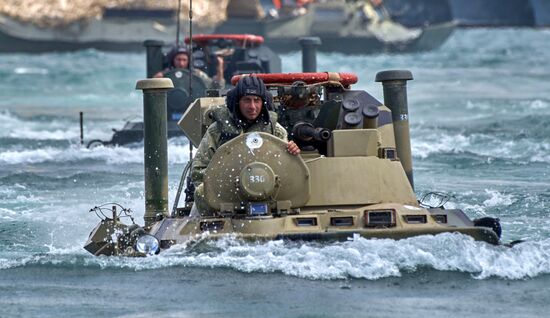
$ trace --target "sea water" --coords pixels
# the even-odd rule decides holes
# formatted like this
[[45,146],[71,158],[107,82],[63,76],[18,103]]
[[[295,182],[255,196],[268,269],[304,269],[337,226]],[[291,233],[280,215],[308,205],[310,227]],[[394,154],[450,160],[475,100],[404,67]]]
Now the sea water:
[[[133,210],[140,224],[144,213],[143,146],[85,148],[80,145],[79,112],[84,112],[85,139],[111,139],[112,128],[121,129],[126,120],[140,118],[142,110],[141,92],[135,90],[135,82],[145,75],[145,54],[106,53],[92,50],[69,53],[0,55],[0,317],[322,317],[495,317],[545,317],[550,311],[550,66],[550,31],[528,29],[458,30],[443,47],[430,53],[369,55],[319,54],[318,69],[357,73],[360,79],[355,88],[365,89],[382,101],[382,87],[373,81],[377,72],[390,69],[409,69],[415,78],[408,85],[415,187],[418,197],[435,190],[450,195],[445,207],[463,209],[470,218],[492,216],[501,219],[504,242],[524,240],[513,247],[494,246],[457,234],[416,237],[402,240],[350,238],[347,242],[329,243],[275,241],[252,243],[230,237],[194,247],[177,246],[156,256],[144,258],[94,257],[82,248],[90,231],[100,221],[90,208],[113,201]],[[189,158],[186,140],[180,137],[169,141],[169,180],[171,207],[182,170]],[[300,71],[300,53],[282,55],[284,72]]]

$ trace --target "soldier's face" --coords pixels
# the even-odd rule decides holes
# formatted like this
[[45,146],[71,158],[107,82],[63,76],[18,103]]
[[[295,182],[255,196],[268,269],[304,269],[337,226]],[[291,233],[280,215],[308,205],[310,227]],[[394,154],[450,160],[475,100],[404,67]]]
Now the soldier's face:
[[189,59],[187,55],[188,54],[179,54],[175,56],[173,60],[173,64],[175,68],[187,68],[188,66]]
[[256,120],[259,115],[262,109],[262,105],[263,101],[260,97],[253,95],[244,95],[239,101],[239,109],[243,117],[250,121]]

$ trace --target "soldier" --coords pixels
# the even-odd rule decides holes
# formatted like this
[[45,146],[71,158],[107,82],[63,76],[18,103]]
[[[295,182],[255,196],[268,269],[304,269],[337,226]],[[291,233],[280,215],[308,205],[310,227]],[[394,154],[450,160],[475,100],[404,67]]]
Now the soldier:
[[387,20],[388,14],[386,9],[383,3],[383,0],[370,0],[363,3],[362,11],[365,21],[366,22],[370,22],[375,24],[380,23]]
[[[171,64],[170,68],[164,70],[155,74],[153,77],[158,78],[164,77],[166,73],[172,69],[176,68],[187,69],[189,68],[189,52],[186,47],[178,46],[171,50],[168,54]],[[205,82],[207,87],[215,89],[221,89],[225,87],[225,81],[223,72],[224,62],[222,57],[217,57],[218,62],[217,73],[212,79],[204,72],[196,68],[193,69],[193,73],[199,77]]]
[[[261,78],[253,76],[246,76],[240,78],[235,88],[228,91],[226,99],[226,107],[221,107],[213,112],[213,122],[208,128],[201,141],[191,166],[191,179],[195,187],[195,203],[192,214],[196,215],[198,209],[203,215],[208,213],[209,209],[204,200],[203,179],[204,173],[214,154],[219,147],[226,142],[244,133],[253,132],[266,132],[286,141],[288,132],[277,122],[277,114],[268,110],[272,99]],[[287,141],[287,151],[293,155],[298,155],[300,151],[299,147],[292,141]]]

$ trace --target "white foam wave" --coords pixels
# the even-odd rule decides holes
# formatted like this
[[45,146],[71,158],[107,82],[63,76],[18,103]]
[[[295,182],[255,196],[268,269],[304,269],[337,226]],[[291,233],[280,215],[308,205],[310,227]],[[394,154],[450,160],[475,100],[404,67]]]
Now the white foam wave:
[[[514,195],[510,194],[503,193],[497,190],[491,189],[484,189],[486,199],[482,198],[481,197],[482,203],[465,203],[469,201],[465,200],[459,203],[452,201],[445,203],[445,207],[449,209],[460,209],[464,211],[468,214],[476,217],[483,217],[488,216],[487,210],[495,207],[504,208],[508,207],[515,203],[517,200]],[[473,192],[469,191],[461,194],[461,196],[467,197],[471,197],[473,194]]]
[[454,153],[463,151],[463,149],[467,149],[471,144],[470,138],[462,135],[457,135],[451,136],[447,134],[437,134],[437,138],[430,133],[429,135],[425,137],[418,140],[414,140],[411,144],[412,148],[412,153],[416,156],[424,159],[432,154],[439,153],[447,153],[449,152]]
[[412,140],[411,145],[414,156],[424,159],[434,154],[445,153],[454,153],[456,154],[469,152],[483,157],[487,157],[489,163],[493,157],[510,160],[519,160],[529,162],[550,162],[550,145],[527,139],[517,140],[502,140],[494,136],[482,134],[472,134],[467,136],[460,134],[450,134],[435,130],[424,131],[423,129],[419,129],[416,138]]
[[[4,137],[37,140],[77,140],[80,136],[80,129],[78,123],[78,119],[73,120],[69,119],[41,120],[25,119],[17,117],[6,111],[0,112],[0,122],[2,126],[2,130],[0,130],[0,137]],[[109,139],[112,134],[109,127],[121,124],[120,123],[108,122],[104,121],[100,124],[92,122],[90,124],[86,123],[84,128],[86,135],[95,138]]]
[[[526,109],[537,111],[543,110],[549,108],[550,104],[547,101],[539,99],[528,99],[519,101],[515,100],[509,101],[505,108],[498,109],[500,114],[510,114],[525,115]],[[494,101],[481,100],[476,100],[474,101],[468,100],[465,105],[465,109],[476,110],[473,114],[460,114],[460,121],[468,121],[473,119],[488,118],[494,117]]]
[[374,280],[386,277],[398,276],[426,267],[442,271],[458,271],[471,273],[473,277],[480,279],[495,277],[505,279],[524,279],[550,273],[550,239],[533,242],[526,242],[510,247],[488,245],[459,234],[448,234],[434,236],[423,236],[397,241],[386,239],[369,240],[358,238],[345,242],[328,244],[273,241],[257,243],[246,242],[230,237],[214,241],[203,242],[199,249],[204,252],[196,252],[197,247],[191,249],[181,246],[177,246],[156,256],[143,258],[105,257],[92,257],[75,248],[52,250],[48,253],[17,258],[9,257],[0,258],[0,269],[38,264],[43,265],[81,264],[85,266],[98,266],[102,268],[125,268],[135,270],[155,269],[176,266],[217,267],[231,268],[243,272],[279,272],[287,275],[310,279],[339,279],[358,278]]
[[49,74],[49,73],[48,69],[42,68],[21,67],[20,67],[18,67],[14,69],[14,73],[22,75],[22,74],[41,75],[45,75]]
[[534,100],[529,103],[529,108],[531,108],[533,110],[537,110],[546,109],[550,107],[550,103],[549,103],[546,101],[540,100],[536,99],[538,100]]
[[18,214],[14,211],[5,208],[1,208],[0,206],[0,219],[7,220],[13,220]]
[[521,244],[513,248],[495,247],[458,234],[443,234],[436,237],[430,236],[417,237],[400,241],[386,240],[368,240],[361,238],[343,243],[326,246],[310,244],[287,246],[281,241],[269,242],[262,245],[250,245],[236,244],[228,240],[211,243],[222,252],[200,254],[189,260],[193,266],[220,266],[233,268],[247,272],[257,271],[262,272],[280,271],[288,275],[314,279],[342,279],[350,277],[357,278],[375,279],[392,276],[399,276],[404,272],[413,271],[420,267],[430,267],[437,270],[470,272],[479,278],[497,277],[509,279],[520,279],[550,272],[550,240],[534,243]]
[[[132,148],[122,147],[105,147],[101,146],[90,149],[74,145],[67,148],[46,147],[37,149],[25,150],[7,150],[0,153],[0,163],[9,164],[32,164],[48,162],[73,162],[91,159],[105,162],[112,165],[118,165],[132,163],[143,163],[143,147]],[[183,145],[170,144],[168,148],[168,160],[170,164],[174,164],[187,163],[189,156],[188,147]]]
[[515,202],[513,195],[500,193],[499,191],[493,190],[485,189],[486,194],[487,194],[491,197],[486,200],[482,203],[487,207],[504,206],[509,206]]
[[531,162],[548,163],[550,162],[550,143],[537,143],[529,146],[528,151],[534,153],[532,157],[530,159]]

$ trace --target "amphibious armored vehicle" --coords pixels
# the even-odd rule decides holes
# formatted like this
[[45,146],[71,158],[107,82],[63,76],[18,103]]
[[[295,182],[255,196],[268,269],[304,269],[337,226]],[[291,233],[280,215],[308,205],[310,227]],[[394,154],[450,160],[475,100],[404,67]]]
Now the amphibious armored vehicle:
[[[224,77],[228,84],[233,75],[247,73],[268,73],[281,71],[281,58],[269,48],[263,44],[263,37],[249,34],[199,34],[193,36],[193,62],[194,68],[200,70],[210,76],[214,76],[218,67],[217,56],[223,57],[224,63]],[[191,102],[197,98],[207,96],[208,84],[205,79],[194,74],[190,80],[189,69],[172,69],[164,75],[172,80],[175,87],[168,92],[167,108],[168,112],[168,138],[183,136],[182,131],[176,124]],[[95,139],[87,143],[88,148],[100,145],[123,145],[143,141],[143,121],[127,121],[121,130],[113,129],[114,133],[110,141]],[[173,56],[172,51],[163,51],[164,42],[148,40],[144,42],[147,52],[147,77],[151,78],[157,73],[170,67]],[[210,91],[210,94],[220,94],[215,91]],[[184,40],[189,45],[189,37]]]
[[[501,231],[498,219],[488,218],[472,220],[460,209],[446,209],[441,205],[430,206],[418,201],[413,188],[413,173],[410,147],[406,82],[413,77],[409,71],[385,71],[377,74],[376,80],[383,83],[385,105],[365,91],[352,89],[358,78],[351,73],[319,73],[255,74],[263,79],[273,96],[273,103],[281,124],[288,130],[289,137],[299,143],[303,153],[298,156],[290,155],[285,148],[286,142],[269,134],[261,133],[243,134],[225,143],[216,151],[204,175],[204,190],[207,209],[195,211],[190,205],[169,210],[165,129],[162,125],[166,91],[172,86],[169,78],[138,81],[137,88],[144,90],[145,136],[145,225],[125,224],[120,219],[129,212],[114,207],[106,213],[101,207],[92,210],[103,213],[102,219],[89,236],[84,249],[95,255],[116,255],[139,256],[155,254],[175,244],[189,243],[199,239],[214,239],[228,234],[247,239],[342,240],[356,236],[399,239],[419,235],[434,235],[446,232],[458,232],[492,244],[499,244]],[[223,97],[199,98],[189,107],[179,123],[193,145],[197,146],[206,128],[212,121],[212,113],[225,105]]]

